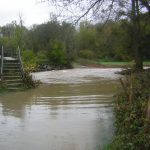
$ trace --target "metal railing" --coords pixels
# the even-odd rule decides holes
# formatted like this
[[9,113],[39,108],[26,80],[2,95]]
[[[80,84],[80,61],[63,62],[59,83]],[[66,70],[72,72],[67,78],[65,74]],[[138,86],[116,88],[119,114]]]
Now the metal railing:
[[24,70],[22,61],[21,56],[21,52],[19,46],[18,47],[18,58],[20,65],[22,77],[24,77]]
[[1,68],[0,75],[2,81],[3,71],[3,67],[4,55],[4,50],[2,45],[1,54]]
[[5,57],[8,57],[17,58],[17,51],[12,49],[5,49],[4,53]]
[[0,68],[0,77],[2,82],[3,75],[4,61],[4,54],[7,59],[8,56],[14,58],[14,59],[18,59],[18,60],[20,64],[20,69],[22,77],[24,77],[24,70],[22,61],[21,56],[21,52],[19,46],[18,47],[17,51],[12,51],[8,50],[4,52],[4,49],[2,45],[1,54],[1,56],[0,65],[1,63]]

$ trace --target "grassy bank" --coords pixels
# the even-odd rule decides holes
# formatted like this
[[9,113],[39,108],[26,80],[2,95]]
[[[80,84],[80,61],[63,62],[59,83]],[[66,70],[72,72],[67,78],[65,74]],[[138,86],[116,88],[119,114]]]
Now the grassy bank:
[[[113,68],[122,67],[131,67],[133,66],[133,62],[131,61],[123,61],[125,62],[121,61],[109,61],[95,60],[82,59],[78,59],[76,63],[79,65],[87,66],[92,67],[105,67],[103,68],[107,67],[105,68],[110,67],[115,67]],[[144,64],[144,66],[150,66],[150,61],[145,61]]]
[[126,79],[122,80],[120,80],[122,86],[122,90],[119,91],[115,98],[114,112],[115,116],[115,125],[116,129],[115,136],[111,144],[104,149],[109,150],[149,150],[150,148],[150,72],[146,72],[142,73],[133,74],[130,76],[126,77]]
[[[108,66],[112,66],[110,65],[117,66],[132,66],[133,64],[133,62],[101,62],[100,60],[99,64],[105,65]],[[144,66],[150,66],[150,61],[146,61],[142,64],[144,64]]]

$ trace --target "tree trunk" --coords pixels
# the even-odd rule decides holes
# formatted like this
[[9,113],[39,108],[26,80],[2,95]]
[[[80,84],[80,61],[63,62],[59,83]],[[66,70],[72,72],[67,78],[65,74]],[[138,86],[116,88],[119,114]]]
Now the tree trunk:
[[140,53],[140,39],[141,35],[140,28],[139,7],[138,0],[131,0],[132,4],[132,12],[131,16],[132,26],[133,38],[132,45],[134,56],[135,64],[134,68],[135,67],[134,69],[138,71],[141,71],[143,68],[143,64],[142,57]]
[[150,96],[149,99],[147,107],[147,118],[150,122]]

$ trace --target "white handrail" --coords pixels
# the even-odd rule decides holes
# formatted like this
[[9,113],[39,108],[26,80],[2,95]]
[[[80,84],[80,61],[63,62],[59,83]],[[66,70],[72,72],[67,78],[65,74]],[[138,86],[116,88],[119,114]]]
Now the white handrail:
[[18,45],[18,56],[21,68],[22,78],[24,74],[24,70],[22,62],[20,49]]
[[4,50],[2,45],[1,56],[1,78],[3,74],[3,64],[4,54]]

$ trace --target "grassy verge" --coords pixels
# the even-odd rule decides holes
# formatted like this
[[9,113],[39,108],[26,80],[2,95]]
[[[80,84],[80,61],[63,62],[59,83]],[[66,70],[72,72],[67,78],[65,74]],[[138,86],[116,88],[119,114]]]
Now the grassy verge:
[[145,61],[144,64],[146,66],[150,66],[150,61]]
[[109,66],[128,66],[132,65],[132,62],[101,62],[100,60],[99,64]]
[[[124,62],[122,61],[108,61],[94,60],[82,59],[78,59],[77,62],[78,65],[80,65],[92,67],[115,67],[113,68],[118,67],[131,67],[133,66],[133,62],[129,61],[131,62],[127,61],[129,62],[125,61]],[[144,66],[150,66],[150,61],[146,61],[142,64],[144,64]]]
[[[127,66],[132,66],[133,64],[133,62],[129,62],[125,61],[127,62],[115,61],[110,61],[108,62],[100,61],[99,64],[107,66],[117,66],[115,67],[120,66],[124,67]],[[143,62],[143,65],[146,66],[150,66],[150,61],[147,61]]]

